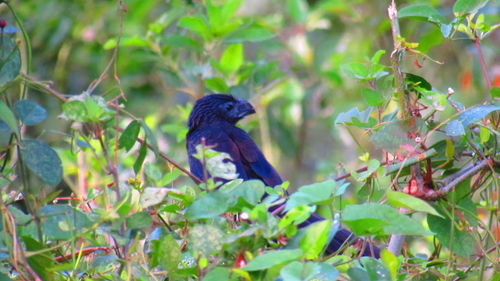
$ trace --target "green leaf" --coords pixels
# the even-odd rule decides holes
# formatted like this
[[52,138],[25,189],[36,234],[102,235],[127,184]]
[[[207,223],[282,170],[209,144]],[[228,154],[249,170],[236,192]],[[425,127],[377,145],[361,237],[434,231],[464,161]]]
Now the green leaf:
[[2,273],[0,273],[0,281],[11,281],[13,280],[6,275]]
[[229,196],[221,192],[216,191],[207,194],[195,200],[186,210],[185,217],[189,220],[193,220],[205,218],[211,218],[216,217],[223,213],[227,211],[231,204]]
[[0,86],[3,87],[3,86],[17,77],[20,71],[21,67],[21,62],[20,53],[17,45],[15,41],[15,37],[7,36],[2,32],[0,43]]
[[[434,29],[431,29],[420,38],[418,47],[416,47],[416,51],[417,50],[424,53],[428,53],[431,48],[435,46],[439,46],[443,41],[443,37],[447,36],[448,35],[444,33],[443,34],[441,30],[437,28],[432,28]],[[443,24],[441,28],[444,26]]]
[[228,269],[221,267],[216,267],[203,277],[203,281],[229,281],[231,280],[230,277],[228,270]]
[[182,174],[180,171],[176,169],[171,172],[165,174],[161,179],[158,184],[160,186],[165,186],[169,184],[175,180]]
[[[390,152],[400,149],[402,145],[408,144],[413,146],[416,145],[415,140],[408,137],[408,132],[415,129],[407,122],[405,121],[395,121],[384,125],[380,130],[376,131],[372,134],[371,139],[375,146],[381,149],[384,149]],[[417,127],[419,127],[419,123],[417,123]]]
[[368,280],[387,281],[392,281],[391,275],[389,271],[380,260],[374,258],[368,257],[362,257],[361,260],[362,263],[367,272],[370,279]]
[[353,171],[351,173],[354,178],[359,181],[363,181],[365,180],[373,174],[381,165],[380,161],[379,161],[375,159],[370,159],[367,164],[367,170],[363,172],[359,172]]
[[439,241],[453,252],[459,255],[464,257],[468,257],[474,253],[474,249],[476,244],[475,240],[472,235],[465,231],[457,229],[452,222],[449,217],[444,218],[431,215],[426,217],[430,230],[434,232]]
[[395,209],[389,206],[372,203],[364,203],[366,204],[354,205],[347,205],[342,216],[343,221],[356,233],[360,235],[369,234],[395,234],[418,235],[430,235],[429,231],[423,228],[421,224],[407,216],[400,213]]
[[337,117],[335,121],[335,124],[341,124],[343,123],[347,125],[358,124],[368,124],[370,121],[370,115],[373,109],[374,108],[370,107],[362,111],[359,111],[357,107],[355,107],[349,110],[350,111],[340,113]]
[[295,260],[302,258],[304,254],[301,249],[295,249],[293,250],[275,250],[267,252],[255,258],[248,263],[243,269],[249,271],[256,271],[270,268],[274,266],[286,263]]
[[372,280],[368,275],[368,273],[364,269],[357,267],[350,267],[347,273],[350,278],[350,280],[357,281],[372,281]]
[[72,100],[74,101],[69,101],[63,104],[62,103],[62,108],[63,112],[68,119],[71,120],[81,122],[86,122],[88,118],[87,116],[88,116],[87,110],[85,105],[84,102],[77,100]]
[[369,75],[369,69],[367,65],[360,63],[355,62],[351,63],[345,64],[342,66],[342,70],[350,77],[358,79],[362,79],[371,78]]
[[223,53],[220,60],[220,65],[225,73],[227,74],[231,74],[235,72],[240,68],[242,64],[244,59],[243,56],[243,45],[241,44],[232,44],[227,47]]
[[433,207],[426,202],[416,197],[409,195],[405,193],[392,191],[387,189],[387,198],[389,203],[395,207],[402,207],[408,209],[428,213],[437,216],[441,216]]
[[70,206],[57,204],[55,205],[46,205],[40,208],[38,215],[41,221],[44,236],[50,240],[67,240],[83,234],[85,229],[91,227],[93,223],[89,218],[88,215]]
[[265,193],[265,185],[259,180],[247,180],[235,185],[234,187],[228,187],[229,183],[222,186],[219,190],[228,196],[232,198],[232,202],[237,202],[237,200],[242,201],[250,206],[247,207],[252,207],[256,205],[260,202],[262,197]]
[[228,87],[224,80],[218,77],[211,77],[213,78],[208,78],[204,80],[207,87],[209,89],[215,92],[220,93],[226,93],[228,89]]
[[337,280],[339,274],[337,269],[330,265],[325,263],[321,263],[309,262],[305,263],[294,261],[284,266],[280,271],[280,277],[285,281],[324,281]]
[[461,113],[457,119],[447,123],[443,129],[447,135],[454,136],[460,136],[465,134],[465,128],[479,120],[485,117],[489,114],[496,111],[500,110],[500,106],[492,105],[479,105],[481,106],[476,106],[468,109]]
[[411,5],[401,8],[398,12],[398,18],[415,17],[421,17],[426,19],[431,22],[442,23],[446,23],[446,18],[439,13],[434,7],[424,4],[414,4],[416,5]]
[[178,23],[178,26],[185,28],[195,33],[201,37],[205,40],[207,40],[211,37],[211,33],[206,23],[202,18],[195,16],[185,16],[180,19]]
[[306,228],[304,237],[301,240],[299,244],[300,248],[304,251],[306,259],[312,260],[317,259],[320,254],[324,248],[328,241],[328,235],[332,224],[330,220],[324,220],[312,224]]
[[189,237],[190,247],[193,252],[197,253],[201,253],[204,257],[208,257],[214,253],[219,251],[222,249],[224,238],[224,233],[218,228],[212,225],[204,225],[198,224],[191,228],[189,233]]
[[487,128],[483,127],[481,127],[480,130],[480,143],[483,144],[487,142],[490,138],[491,135],[489,130]]
[[12,112],[9,107],[0,100],[0,120],[4,122],[7,124],[11,131],[16,132],[16,134],[18,134],[18,130],[16,118]]
[[397,280],[397,274],[400,267],[400,263],[397,257],[389,251],[387,249],[383,249],[380,253],[380,258],[383,263],[389,271],[390,272],[391,280]]
[[370,89],[366,88],[368,89],[364,89],[362,94],[364,99],[369,106],[380,106],[384,104],[384,100],[382,94],[378,91]]
[[139,174],[140,171],[143,163],[147,154],[148,147],[147,146],[147,142],[145,141],[143,141],[139,150],[139,153],[136,160],[133,165],[134,171],[137,174],[135,175]]
[[133,146],[137,140],[140,131],[141,125],[137,120],[132,120],[120,136],[119,141],[119,149],[124,148],[128,152]]
[[429,91],[432,91],[432,85],[424,78],[418,75],[410,73],[405,73],[405,81],[406,83],[411,85],[410,89],[412,90],[416,88],[414,87],[419,87]]
[[493,98],[499,98],[500,96],[500,87],[494,87],[490,90],[490,94],[491,94]]
[[293,193],[290,197],[286,204],[285,211],[287,211],[295,207],[305,205],[315,204],[330,199],[333,191],[336,186],[336,182],[332,180],[328,180],[326,181],[300,187],[297,192]]
[[288,15],[289,14],[295,23],[303,23],[306,21],[308,14],[308,6],[306,1],[304,0],[287,0]]
[[473,13],[475,12],[484,6],[489,0],[457,0],[454,5],[453,8],[453,12],[457,14],[462,14]]
[[47,111],[42,107],[33,101],[31,100],[19,100],[15,103],[14,108],[15,112],[20,121],[29,126],[35,125],[41,122],[46,119],[47,115]]
[[145,208],[161,203],[166,196],[168,191],[168,189],[167,188],[155,187],[145,187],[141,194],[140,201],[140,207]]
[[195,51],[202,51],[203,48],[201,44],[197,41],[189,37],[181,35],[174,34],[165,38],[164,41],[167,44],[173,47],[178,48],[187,49]]
[[444,126],[444,128],[443,129],[446,134],[450,136],[460,136],[465,134],[465,129],[461,122],[458,120],[454,120],[449,122]]
[[19,147],[22,159],[24,163],[32,172],[43,180],[47,184],[53,186],[57,185],[61,181],[62,175],[62,171],[61,160],[57,154],[50,146],[43,142],[38,140],[24,140],[20,142]]
[[[141,47],[145,47],[149,46],[149,45],[148,41],[141,37],[137,35],[133,35],[135,36],[125,36],[121,38],[120,45],[123,46]],[[103,49],[106,50],[112,49],[116,47],[118,43],[117,39],[115,38],[111,38],[106,41],[103,46]]]
[[494,105],[479,105],[481,106],[476,106],[468,109],[460,114],[458,119],[462,124],[465,128],[466,127],[475,122],[483,118],[492,112],[500,110],[500,106]]
[[182,255],[179,245],[172,235],[168,234],[161,238],[159,242],[158,251],[154,253],[157,258],[159,263],[164,269],[168,271],[170,277],[175,277],[176,272],[181,261]]
[[258,42],[272,38],[276,35],[265,28],[254,25],[251,26],[235,30],[223,38],[224,43],[231,43],[254,42]]
[[4,121],[0,120],[0,149],[10,144],[9,143],[10,139],[13,132],[11,129]]
[[380,60],[380,58],[387,52],[384,50],[378,50],[372,57],[370,60],[371,63],[374,64],[378,64]]
[[208,0],[206,3],[206,8],[208,17],[210,24],[211,29],[214,34],[221,35],[225,34],[228,31],[237,27],[237,25],[233,24],[230,20],[239,5],[242,1],[228,1],[222,6],[217,5],[213,5],[213,1]]
[[153,223],[151,216],[148,212],[144,211],[142,212],[134,213],[126,219],[126,225],[128,229],[142,229],[150,227]]

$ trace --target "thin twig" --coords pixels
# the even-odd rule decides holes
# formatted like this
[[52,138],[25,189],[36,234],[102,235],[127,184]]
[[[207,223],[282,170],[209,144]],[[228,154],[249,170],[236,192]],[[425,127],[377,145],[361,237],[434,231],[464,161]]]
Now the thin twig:
[[[32,85],[37,87],[43,90],[47,93],[53,96],[62,102],[66,102],[69,100],[63,94],[47,85],[48,84],[33,79],[32,77],[24,75],[23,78],[29,81]],[[197,184],[202,183],[200,179],[184,168],[179,164],[165,154],[161,152],[159,152],[160,157],[162,158],[181,171],[188,176]],[[115,110],[125,113],[129,114],[122,108],[120,106],[113,103],[108,103],[108,105]],[[147,143],[147,147],[151,150],[155,151],[154,150],[153,146]],[[138,137],[137,141],[141,143],[145,141]],[[122,131],[122,129],[119,130]]]
[[[488,73],[488,71],[484,57],[484,56],[481,49],[480,40],[478,36],[476,36],[474,40],[474,45],[477,51],[481,68],[482,72],[486,82],[488,90],[492,88],[492,83]],[[487,99],[489,99],[491,98],[488,93],[487,95]]]
[[475,174],[485,168],[489,166],[489,162],[493,162],[489,159],[483,159],[475,164],[473,167],[467,170],[463,171],[461,170],[455,173],[457,176],[444,186],[435,193],[441,197],[445,195],[450,192],[451,189],[461,182]]

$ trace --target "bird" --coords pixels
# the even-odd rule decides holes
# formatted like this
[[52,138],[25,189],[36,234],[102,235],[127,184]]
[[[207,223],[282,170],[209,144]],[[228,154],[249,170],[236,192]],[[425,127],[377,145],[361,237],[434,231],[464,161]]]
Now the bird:
[[[186,137],[186,148],[188,155],[188,161],[191,173],[201,179],[206,180],[207,173],[201,161],[195,156],[197,152],[196,146],[202,144],[218,152],[229,154],[229,161],[234,165],[238,178],[245,180],[259,179],[267,186],[274,187],[283,183],[281,176],[269,162],[248,133],[235,125],[243,118],[256,112],[253,106],[246,100],[227,94],[209,94],[196,101],[189,115],[187,124],[188,130]],[[326,248],[326,254],[338,253],[347,245],[359,244],[362,240],[346,229],[340,228]],[[366,247],[361,247],[363,256],[380,257],[380,249],[369,242]],[[302,228],[306,227],[314,223],[326,219],[314,213],[297,227]],[[270,213],[287,203],[286,201],[279,206],[268,209]],[[224,183],[230,180],[223,178],[214,178]],[[282,211],[278,216],[284,216]]]

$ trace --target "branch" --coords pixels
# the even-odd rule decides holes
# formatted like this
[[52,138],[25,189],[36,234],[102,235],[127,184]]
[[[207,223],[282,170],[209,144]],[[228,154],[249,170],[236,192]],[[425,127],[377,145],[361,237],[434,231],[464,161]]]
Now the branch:
[[[461,182],[477,173],[482,170],[486,168],[493,163],[492,159],[484,159],[474,164],[473,167],[467,166],[458,171],[450,178],[448,177],[450,181],[441,188],[435,192],[435,195],[428,199],[437,199],[442,197],[449,193],[451,189]],[[437,198],[434,196],[438,196]]]
[[[29,76],[23,74],[22,79],[26,80],[30,84],[36,88],[40,89],[56,98],[62,102],[66,102],[69,100],[63,94],[56,90],[52,88],[46,83],[40,82]],[[202,181],[197,177],[187,170],[182,167],[182,166],[162,152],[159,152],[160,157],[162,158],[181,171],[193,180],[196,184],[200,184]],[[108,102],[108,106],[119,112],[124,113],[130,116],[130,114],[124,110],[121,106],[111,102]],[[147,147],[154,152],[154,147],[147,143]],[[144,140],[140,138],[136,140],[142,144]],[[121,128],[119,131],[123,131]]]

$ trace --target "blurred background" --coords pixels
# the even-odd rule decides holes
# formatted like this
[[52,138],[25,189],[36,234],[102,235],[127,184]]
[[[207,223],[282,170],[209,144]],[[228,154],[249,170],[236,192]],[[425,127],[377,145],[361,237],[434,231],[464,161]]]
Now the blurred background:
[[[370,98],[370,90],[376,89],[385,103],[390,103],[391,92],[388,79],[383,77],[375,83],[354,79],[352,65],[368,63],[377,50],[386,50],[379,63],[388,66],[393,43],[387,13],[389,1],[293,0],[247,0],[217,21],[207,23],[204,10],[198,1],[127,0],[122,2],[95,0],[67,1],[47,0],[43,1],[16,1],[12,2],[30,37],[33,55],[31,76],[41,81],[50,80],[54,88],[68,96],[81,94],[102,74],[112,59],[118,39],[120,44],[116,65],[112,64],[107,78],[92,92],[109,100],[123,93],[126,109],[139,118],[144,118],[158,139],[160,150],[187,167],[184,138],[187,116],[194,100],[208,93],[223,92],[249,99],[258,113],[240,123],[244,129],[248,130],[283,177],[291,181],[293,187],[320,180],[363,165],[358,158],[366,152],[379,159],[383,156],[370,142],[369,137],[360,129],[343,127],[334,123],[338,115],[354,107],[363,110],[374,103]],[[446,93],[450,87],[455,91],[457,100],[468,106],[481,101],[486,90],[472,41],[460,34],[444,39],[437,25],[403,18],[400,22],[402,34],[408,42],[421,42],[415,49],[429,57],[406,54],[403,71],[417,74],[428,80],[436,91]],[[60,102],[45,94],[30,89],[30,96],[49,110],[49,118],[40,125],[29,129],[28,134],[68,149],[69,122],[59,119]],[[482,41],[482,49],[494,83],[500,84],[499,30]],[[452,8],[455,1],[443,0],[397,1],[398,9],[415,3],[432,5],[449,21],[453,20]],[[486,17],[486,22],[498,22],[499,2],[493,1],[480,10]],[[12,25],[14,20],[5,6],[0,5],[0,16]],[[147,161],[162,171],[169,168],[149,155]],[[76,161],[70,153],[62,152],[62,158],[76,165]],[[133,166],[134,151],[130,159],[122,161],[125,168]],[[213,33],[207,34],[199,20],[210,25]],[[71,165],[65,165],[65,176],[71,175]],[[217,6],[225,1],[211,1]],[[123,128],[129,122],[123,119]],[[390,105],[383,110],[390,112]]]

